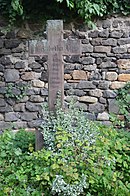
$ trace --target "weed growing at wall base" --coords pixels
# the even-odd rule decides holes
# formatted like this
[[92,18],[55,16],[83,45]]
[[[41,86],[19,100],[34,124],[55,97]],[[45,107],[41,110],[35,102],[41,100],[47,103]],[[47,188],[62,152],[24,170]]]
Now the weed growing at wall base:
[[128,82],[125,86],[125,87],[118,90],[117,103],[118,101],[119,109],[119,113],[123,115],[124,115],[124,126],[126,127],[128,126],[129,128],[130,124],[130,82]]
[[26,92],[29,87],[28,85],[20,85],[20,86],[16,84],[15,85],[11,83],[7,85],[9,86],[6,87],[6,91],[5,96],[7,98],[16,98],[14,99],[19,100],[25,97],[26,96]]
[[128,82],[125,86],[117,91],[117,99],[116,97],[117,104],[119,108],[119,114],[122,115],[122,119],[120,120],[118,116],[115,114],[111,114],[111,120],[113,123],[113,125],[119,128],[124,128],[129,130],[130,128],[130,82]]

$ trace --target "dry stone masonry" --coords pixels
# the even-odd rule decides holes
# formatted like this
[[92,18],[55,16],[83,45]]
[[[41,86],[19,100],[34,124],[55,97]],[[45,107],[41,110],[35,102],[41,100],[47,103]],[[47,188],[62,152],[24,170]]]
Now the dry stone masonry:
[[[75,103],[75,107],[82,108],[87,113],[86,118],[94,120],[102,121],[107,124],[110,124],[109,113],[113,112],[113,113],[117,114],[119,110],[115,102],[115,99],[117,95],[116,91],[124,86],[130,79],[130,18],[120,18],[116,17],[97,22],[97,30],[87,30],[81,23],[73,32],[68,25],[64,31],[64,38],[76,39],[80,39],[82,48],[82,54],[80,57],[76,55],[68,56],[63,56],[64,64],[64,104],[67,105],[73,96]],[[29,57],[28,52],[28,43],[29,39],[26,39],[26,36],[20,38],[20,34],[16,31],[3,34],[1,30],[0,35],[0,129],[1,131],[12,126],[16,129],[24,127],[27,128],[35,128],[39,127],[42,121],[42,103],[48,101],[48,80],[47,57]]]

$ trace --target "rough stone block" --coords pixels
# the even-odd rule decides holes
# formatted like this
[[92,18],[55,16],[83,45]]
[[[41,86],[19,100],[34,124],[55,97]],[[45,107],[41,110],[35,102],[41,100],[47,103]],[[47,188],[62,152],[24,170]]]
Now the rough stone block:
[[40,105],[37,105],[31,102],[27,102],[26,105],[26,109],[31,112],[36,112],[40,111],[41,107],[40,109]]
[[109,38],[105,40],[102,40],[102,45],[107,46],[116,46],[117,44],[117,40],[112,38]]
[[16,113],[14,112],[8,112],[10,113],[5,113],[5,121],[8,122],[13,122],[18,120],[19,119]]
[[[41,89],[41,95],[44,96],[48,96],[48,90],[46,89]],[[66,90],[65,86],[64,89]]]
[[[27,102],[29,98],[29,96],[24,96],[24,97],[20,99],[20,102],[23,103]],[[19,103],[19,101],[18,99],[16,102]]]
[[109,114],[106,112],[102,112],[104,113],[99,113],[97,117],[97,120],[102,121],[109,121]]
[[0,37],[4,35],[4,34],[1,30],[0,33]]
[[42,71],[41,76],[41,78],[40,79],[45,82],[48,82],[48,72],[46,71]]
[[112,26],[115,28],[119,27],[117,26],[123,23],[121,21],[116,19],[116,20],[113,21]]
[[11,123],[7,122],[5,122],[1,121],[0,124],[0,130],[5,131],[3,130],[7,129],[11,127]]
[[107,72],[106,75],[106,80],[114,81],[117,80],[118,74],[115,72]]
[[105,62],[103,62],[99,65],[98,66],[98,67],[103,69],[110,68],[114,68],[118,66],[113,62],[109,61]]
[[130,59],[119,59],[121,60],[117,60],[117,62],[118,68],[123,69],[125,70],[130,69]]
[[64,61],[68,63],[79,63],[79,56],[75,55],[71,56],[66,56],[64,57]]
[[103,53],[110,53],[111,51],[111,46],[95,46],[94,48],[94,52]]
[[96,38],[91,40],[91,44],[94,46],[97,46],[102,45],[102,39],[100,38]]
[[72,95],[70,96],[74,95],[74,89],[70,89],[66,91],[66,95],[68,96],[69,94],[69,96]]
[[89,53],[93,52],[93,46],[90,44],[83,44],[82,47],[82,52],[85,53]]
[[[78,38],[83,39],[87,38],[86,37],[86,32],[82,32],[78,30],[76,30],[75,33],[78,37]],[[71,33],[72,33],[72,32],[71,31]]]
[[12,94],[16,95],[20,95],[21,94],[21,90],[16,87],[13,87],[12,90]]
[[82,89],[95,89],[97,87],[90,81],[81,81],[77,86],[77,88]]
[[98,65],[95,64],[91,65],[83,65],[84,70],[87,71],[92,71],[96,70],[97,66]]
[[88,112],[89,113],[85,113],[86,117],[86,119],[92,120],[92,121],[96,120],[96,115]]
[[[19,46],[20,47],[14,48],[12,50],[11,49],[12,53],[16,53],[12,55],[14,56],[18,55],[21,56],[22,54],[22,52],[24,52],[24,48],[23,48]],[[20,52],[21,54],[19,54]]]
[[15,82],[19,80],[19,72],[17,70],[13,69],[6,69],[5,72],[5,81],[8,82]]
[[13,107],[16,103],[15,100],[16,99],[9,98],[7,99],[6,100],[6,101],[9,105]]
[[128,70],[119,70],[119,74],[130,74],[130,69]]
[[24,69],[25,67],[25,63],[21,61],[19,62],[17,62],[14,67],[17,69]]
[[87,96],[81,96],[83,97],[79,97],[79,101],[81,102],[94,103],[95,103],[99,100],[95,97]]
[[99,33],[99,37],[106,38],[108,38],[109,34],[109,30],[107,29],[104,30],[100,32]]
[[86,104],[84,103],[80,103],[78,102],[74,104],[74,107],[81,109],[84,111],[87,111],[88,108]]
[[19,104],[15,104],[14,109],[14,111],[19,112],[24,112],[25,110],[25,103],[17,103]]
[[79,80],[69,80],[66,82],[71,83],[79,83],[81,81]]
[[45,83],[45,88],[49,89],[48,88],[48,83]]
[[81,59],[81,63],[86,65],[90,65],[94,63],[95,61],[95,59],[91,57],[84,57]]
[[16,129],[27,128],[28,127],[27,122],[23,121],[16,121],[18,122],[14,124],[14,128]]
[[100,81],[98,85],[98,88],[103,90],[107,90],[109,88],[110,84],[110,82],[106,81]]
[[108,98],[115,98],[117,95],[114,91],[110,90],[105,90],[103,93],[103,97]]
[[89,73],[89,80],[92,80],[90,81],[95,80],[100,80],[101,78],[101,74],[97,71],[99,70],[94,70],[96,71],[92,71],[90,75]]
[[3,65],[11,65],[12,63],[9,57],[4,56],[0,58],[0,63]]
[[88,33],[88,37],[94,38],[98,37],[98,33],[100,33],[96,30],[95,30],[93,31],[92,31]]
[[119,110],[119,108],[117,104],[116,100],[110,99],[108,101],[108,107],[109,113],[111,113],[118,114]]
[[87,39],[83,39],[81,40],[82,44],[89,44],[89,39],[85,38]]
[[32,87],[31,89],[27,89],[26,94],[27,95],[34,95],[35,93],[34,89]]
[[120,38],[118,41],[119,46],[120,45],[123,45],[130,44],[130,38]]
[[75,69],[75,68],[74,64],[65,63],[64,66],[64,73],[66,74],[67,73],[68,75],[68,72],[71,73],[69,72]]
[[39,95],[31,95],[30,100],[32,102],[38,102],[36,103],[44,102],[44,98]]
[[27,121],[31,121],[37,119],[37,113],[35,112],[22,112],[24,113],[19,113],[22,120]]
[[0,48],[3,48],[4,43],[2,39],[0,39]]
[[0,114],[0,121],[4,121],[4,115],[2,114]]
[[111,20],[107,19],[103,21],[102,26],[104,29],[112,27],[111,26]]
[[7,31],[6,38],[8,39],[12,39],[16,38],[15,32],[13,31],[9,31],[8,33]]
[[13,110],[13,108],[11,106],[8,105],[0,107],[0,112],[3,113],[12,112]]
[[110,88],[114,90],[115,89],[119,89],[124,87],[126,83],[127,82],[122,82],[114,81],[116,82],[112,82],[110,86]]
[[35,128],[33,127],[38,128],[39,128],[43,122],[43,120],[41,119],[36,119],[38,120],[33,120],[29,122],[28,121],[28,126],[31,128]]
[[32,82],[32,86],[35,87],[40,88],[44,88],[45,84],[43,81],[37,80],[33,80]]
[[79,96],[83,96],[87,93],[82,90],[76,89],[74,91],[74,95],[78,96],[81,97]]
[[101,58],[97,58],[96,60],[96,64],[99,65],[102,63],[102,59]]
[[9,40],[5,40],[5,48],[8,49],[12,49],[18,47],[21,42],[20,40],[16,39],[7,39]]
[[130,27],[130,20],[128,19],[129,20],[125,20],[124,22],[127,27]]
[[130,59],[130,54],[122,54],[121,58],[124,59]]
[[41,64],[37,63],[38,62],[34,62],[28,65],[28,66],[33,69],[37,69],[41,68]]
[[[95,58],[105,58],[106,56],[106,54],[104,53],[92,53],[91,56]],[[108,54],[107,53],[107,55],[108,55]]]
[[76,101],[78,101],[78,96],[72,95],[74,96],[67,96],[65,97],[65,101],[69,103],[73,100]]
[[41,72],[39,73],[33,72],[35,77],[35,79],[40,79],[41,77]]
[[0,49],[0,55],[11,55],[11,50],[9,49],[4,48]]
[[115,38],[121,38],[123,34],[122,32],[114,30],[114,32],[113,30],[110,34],[110,37]]
[[86,80],[87,79],[87,75],[85,71],[81,70],[74,70],[72,74],[74,80]]
[[64,74],[64,79],[67,80],[71,80],[72,79],[72,75],[70,74]]
[[35,73],[33,72],[25,72],[21,77],[22,79],[26,81],[33,80],[35,79]]
[[129,36],[129,31],[127,31],[123,30],[123,33],[122,38],[128,38]]
[[118,58],[122,57],[120,56],[122,55],[118,55],[110,53],[106,55],[108,56],[103,59],[105,61],[103,62],[108,61],[112,61],[113,62],[114,60],[114,63],[117,59]]
[[103,104],[99,103],[95,103],[93,104],[89,104],[89,106],[88,111],[94,113],[92,112],[97,113],[101,113],[105,110],[105,106]]
[[107,103],[106,99],[102,97],[100,97],[99,100],[100,103],[105,104]]
[[125,82],[130,81],[130,74],[120,74],[118,77],[119,82],[120,81],[124,81]]
[[1,98],[0,99],[0,107],[7,105],[6,104],[5,100]]
[[102,97],[103,93],[102,94],[102,90],[98,89],[93,89],[95,90],[90,90],[89,93],[90,96],[98,97]]
[[123,46],[125,47],[115,47],[112,49],[113,53],[120,54],[126,53],[127,51],[127,47]]
[[0,66],[0,72],[4,72],[4,67],[1,63]]

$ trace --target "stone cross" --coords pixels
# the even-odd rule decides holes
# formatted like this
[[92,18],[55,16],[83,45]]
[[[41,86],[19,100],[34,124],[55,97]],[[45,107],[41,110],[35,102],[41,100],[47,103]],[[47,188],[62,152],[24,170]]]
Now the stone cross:
[[[64,89],[64,67],[62,57],[63,59],[63,55],[80,55],[80,40],[73,40],[71,39],[63,40],[63,21],[61,20],[48,20],[47,23],[47,40],[43,40],[37,41],[39,40],[33,40],[29,42],[29,55],[32,56],[41,56],[47,55],[48,57],[48,77],[49,97],[49,110],[53,111],[55,110],[55,106],[58,90],[61,94],[61,102],[63,105]],[[36,150],[40,150],[43,146],[43,136],[39,130],[37,131],[36,132],[36,141],[35,146]]]
[[49,108],[52,112],[53,111],[55,110],[55,106],[58,90],[61,94],[61,102],[63,105],[64,87],[64,72],[63,59],[62,61],[63,55],[80,55],[80,40],[72,39],[63,40],[63,21],[61,20],[48,20],[47,23],[47,40],[33,40],[29,42],[29,55],[32,56],[41,56],[47,55],[48,57],[48,77],[49,97]]

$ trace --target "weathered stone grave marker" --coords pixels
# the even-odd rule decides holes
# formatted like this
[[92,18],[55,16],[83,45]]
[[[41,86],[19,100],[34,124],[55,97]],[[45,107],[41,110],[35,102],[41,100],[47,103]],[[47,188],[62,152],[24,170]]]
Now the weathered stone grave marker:
[[[48,77],[49,97],[49,109],[52,111],[56,110],[55,109],[55,105],[57,96],[57,92],[60,91],[61,95],[61,102],[63,105],[64,87],[64,72],[63,59],[62,61],[63,55],[80,55],[80,40],[73,40],[71,39],[63,40],[63,21],[61,20],[48,20],[47,23],[47,40],[33,40],[29,42],[29,55],[32,56],[41,56],[48,55]],[[41,148],[41,147],[40,143],[36,148]],[[39,136],[37,138],[39,141]]]

